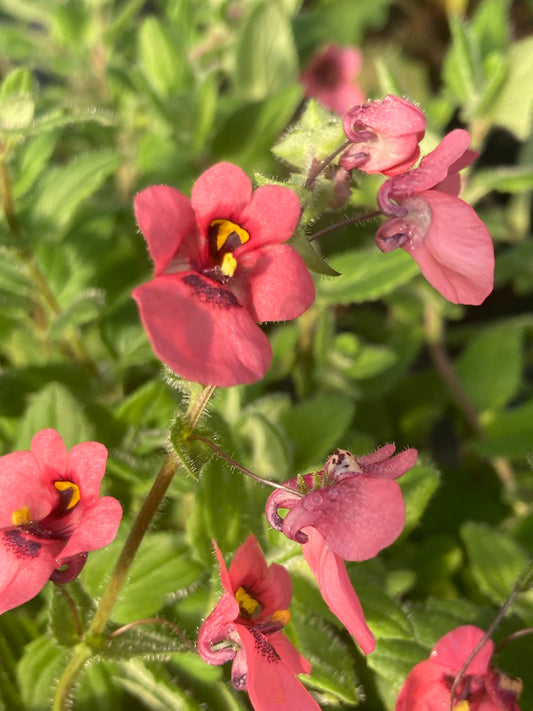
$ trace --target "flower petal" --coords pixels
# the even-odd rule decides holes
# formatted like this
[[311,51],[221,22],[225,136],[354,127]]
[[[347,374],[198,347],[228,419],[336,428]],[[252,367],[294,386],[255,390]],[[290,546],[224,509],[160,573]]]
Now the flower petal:
[[[464,625],[452,630],[441,638],[434,648],[430,656],[431,661],[457,672],[461,669],[467,658],[484,636],[484,631],[473,625]],[[488,670],[493,651],[493,642],[489,638],[466,669],[465,673],[473,675],[485,675]]]
[[290,667],[286,665],[282,656],[272,643],[278,635],[266,637],[252,628],[239,626],[239,634],[246,653],[247,670],[246,687],[255,711],[320,711],[319,705],[294,674]]
[[309,537],[309,541],[302,546],[303,554],[318,582],[322,597],[332,612],[345,626],[365,654],[371,653],[375,647],[375,638],[366,623],[363,610],[351,583],[342,560],[332,552],[320,534],[312,528],[307,528],[305,532]]
[[300,202],[295,192],[282,186],[270,185],[264,185],[255,190],[250,202],[243,210],[238,221],[241,226],[249,232],[251,238],[239,250],[238,254],[245,254],[268,244],[278,244],[286,242],[293,234],[299,222],[301,211]]
[[349,475],[343,474],[343,480],[330,486],[312,492],[303,498],[285,517],[283,531],[288,537],[294,540],[299,529],[308,535],[311,526],[319,532],[333,552],[345,560],[362,561],[374,557],[384,548],[392,544],[400,534],[405,522],[405,506],[399,485],[393,480],[376,478],[358,474]]
[[228,386],[254,382],[262,378],[271,363],[272,353],[268,340],[247,311],[228,288],[194,272],[183,273],[159,277],[139,287],[132,293],[140,308],[141,319],[147,331],[153,348],[158,357],[184,378],[206,384]]
[[83,552],[89,552],[106,546],[114,539],[122,517],[122,508],[120,504],[114,497],[99,497],[94,504],[84,511],[81,519],[75,528],[59,558],[60,564],[67,558]]
[[432,711],[437,708],[443,711],[448,711],[450,699],[450,689],[445,686],[443,668],[429,660],[425,660],[415,666],[409,673],[401,689],[393,711]]
[[58,564],[56,558],[63,547],[65,541],[50,539],[41,539],[17,528],[13,528],[5,530],[0,530],[0,614],[26,602],[39,593]]
[[84,442],[73,447],[68,454],[68,468],[63,478],[69,481],[76,483],[80,488],[82,501],[81,502],[84,506],[92,503],[99,497],[101,481],[105,473],[107,457],[107,450],[105,446],[97,442]]
[[46,517],[58,502],[58,494],[51,483],[43,483],[41,467],[32,453],[25,451],[11,453],[0,457],[0,484],[2,488],[2,505],[0,509],[0,529],[11,528],[14,523],[13,515],[20,511],[22,516],[26,509],[29,520],[38,521]]
[[198,225],[203,236],[207,236],[210,223],[217,218],[231,221],[243,226],[241,220],[241,213],[250,201],[252,194],[252,187],[250,179],[238,166],[225,162],[221,162],[214,165],[203,173],[197,180],[192,188],[191,203],[197,218]]
[[148,245],[149,251],[155,266],[155,275],[158,276],[164,272],[183,241],[190,234],[197,235],[197,227],[194,213],[188,198],[176,189],[165,185],[155,185],[147,188],[135,196],[134,206],[136,219]]
[[486,227],[470,205],[451,195],[437,191],[425,191],[416,198],[404,201],[404,206],[414,205],[415,200],[424,200],[431,208],[431,222],[425,238],[410,239],[402,246],[416,261],[425,277],[445,298],[454,303],[480,305],[493,290],[494,274],[494,250],[490,235]]
[[256,322],[289,320],[299,316],[311,306],[315,299],[315,289],[313,280],[301,256],[290,245],[272,245],[238,257],[238,267],[232,282],[232,288],[242,304],[247,308]]
[[68,454],[67,449],[59,433],[52,429],[44,429],[39,432],[33,437],[31,445],[31,450],[39,465],[43,483],[53,484],[53,481],[63,477],[67,469]]

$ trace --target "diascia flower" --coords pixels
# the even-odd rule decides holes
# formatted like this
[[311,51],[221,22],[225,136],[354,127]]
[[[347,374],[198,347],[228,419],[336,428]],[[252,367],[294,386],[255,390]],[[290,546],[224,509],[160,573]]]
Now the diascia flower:
[[264,555],[255,537],[251,534],[237,551],[228,571],[219,548],[215,545],[224,593],[213,611],[201,626],[198,639],[198,652],[207,663],[217,665],[233,660],[232,681],[235,689],[247,691],[255,711],[321,711],[319,706],[295,675],[302,673],[309,674],[312,666],[297,651],[281,630],[290,619],[288,607],[292,594],[292,587],[288,571],[279,564],[267,565]]
[[313,281],[300,255],[286,242],[294,232],[300,217],[300,204],[295,192],[281,186],[265,185],[252,192],[251,181],[239,167],[228,163],[218,163],[202,174],[193,187],[191,200],[174,188],[162,185],[151,186],[135,197],[135,214],[155,265],[154,279],[134,289],[133,295],[139,306],[141,318],[157,356],[183,378],[211,385],[226,386],[254,382],[262,377],[270,365],[273,354],[268,340],[256,322],[295,319],[313,303],[315,296]]
[[35,435],[31,444],[31,451],[19,451],[0,457],[0,614],[33,598],[43,587],[48,579],[61,583],[72,581],[80,572],[86,560],[88,552],[106,546],[114,539],[122,514],[121,506],[115,498],[99,496],[100,483],[105,471],[107,450],[101,443],[87,442],[76,445],[68,452],[59,434],[54,429],[45,429]]
[[400,246],[414,258],[428,282],[451,302],[478,305],[492,292],[494,277],[494,250],[489,232],[472,207],[459,198],[460,184],[459,171],[471,163],[477,154],[469,149],[470,135],[466,130],[456,129],[445,136],[437,148],[423,158],[417,168],[387,180],[378,190],[378,203],[382,212],[391,218],[381,225],[376,234],[376,244],[385,253]]
[[307,97],[315,98],[325,106],[341,116],[352,107],[360,104],[366,99],[363,91],[355,84],[355,80],[360,72],[362,63],[362,54],[358,49],[351,47],[344,48],[335,44],[330,44],[312,57],[307,67],[300,75],[300,80],[305,90]]
[[340,163],[347,171],[356,168],[369,174],[380,173],[391,176],[402,173],[413,165],[420,156],[419,143],[425,135],[426,120],[424,114],[415,106],[406,100],[388,94],[384,99],[353,107],[344,117],[343,124],[345,135],[352,143],[341,156]]
[[[411,670],[400,692],[395,707],[395,711],[449,711],[451,688],[457,675],[471,653],[484,636],[484,632],[475,626],[467,625],[454,629],[441,638],[432,651],[429,659],[418,664]],[[517,700],[521,690],[521,682],[490,666],[493,649],[493,642],[489,639],[481,648],[467,668],[456,689],[453,707],[455,711],[520,711]]]
[[[401,533],[405,520],[405,506],[400,488],[395,480],[415,465],[417,451],[409,448],[393,457],[395,446],[390,443],[371,454],[356,458],[345,450],[337,450],[328,460],[323,470],[290,480],[284,485],[298,492],[293,495],[284,490],[276,490],[267,500],[266,515],[270,524],[289,538],[302,544],[303,554],[318,582],[321,594],[331,610],[346,627],[366,655],[375,648],[375,639],[366,622],[362,608],[349,579],[343,560],[362,561],[373,557],[384,548],[392,544]],[[277,513],[280,508],[289,509],[284,519]]]

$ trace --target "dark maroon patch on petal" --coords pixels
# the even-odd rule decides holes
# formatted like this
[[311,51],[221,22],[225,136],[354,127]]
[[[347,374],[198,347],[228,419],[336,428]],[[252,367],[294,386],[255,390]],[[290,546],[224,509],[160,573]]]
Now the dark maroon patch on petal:
[[282,659],[277,652],[264,635],[260,632],[252,627],[248,628],[253,635],[255,640],[255,646],[258,652],[269,662],[277,663]]
[[218,286],[210,280],[203,277],[197,274],[189,274],[183,278],[184,283],[191,287],[196,295],[203,303],[207,303],[217,308],[225,310],[232,308],[241,306],[236,296],[228,289],[222,288]]
[[38,557],[42,544],[30,539],[25,538],[19,529],[12,529],[4,531],[6,547],[11,551],[19,558],[33,558]]

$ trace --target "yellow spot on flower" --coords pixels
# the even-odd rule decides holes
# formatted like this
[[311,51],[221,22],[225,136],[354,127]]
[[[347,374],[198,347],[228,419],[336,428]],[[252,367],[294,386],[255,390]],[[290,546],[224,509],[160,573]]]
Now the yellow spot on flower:
[[224,254],[221,265],[221,270],[224,275],[229,277],[233,276],[234,273],[237,266],[237,261],[231,252],[227,252],[229,253]]
[[66,510],[72,509],[80,500],[80,492],[79,488],[75,483],[68,481],[60,481],[53,482],[55,487],[60,493],[65,492],[70,492],[70,498],[67,499],[68,493],[65,497],[65,501],[69,501],[66,505]]
[[468,701],[464,700],[458,703],[458,704],[454,706],[454,711],[469,711],[470,707],[470,705]]
[[228,247],[232,250],[238,246],[247,242],[250,237],[249,233],[237,224],[228,220],[220,219],[211,222],[209,227],[216,227],[217,229],[216,235],[217,239],[216,247],[219,252],[223,248],[229,238],[234,234],[236,238],[237,244],[232,244]]
[[29,523],[31,520],[31,516],[30,511],[28,506],[25,506],[20,509],[13,512],[12,515],[12,523],[16,526]]
[[251,618],[260,614],[262,608],[259,602],[257,601],[247,593],[243,587],[239,587],[235,594],[235,597],[239,605],[241,613],[244,617]]
[[276,610],[271,616],[272,621],[277,623],[281,623],[283,626],[287,625],[290,621],[291,615],[289,610]]

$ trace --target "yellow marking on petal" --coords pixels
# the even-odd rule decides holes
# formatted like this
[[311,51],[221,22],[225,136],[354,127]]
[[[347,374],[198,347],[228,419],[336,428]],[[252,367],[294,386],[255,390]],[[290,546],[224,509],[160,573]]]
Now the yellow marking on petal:
[[29,523],[31,520],[31,516],[30,511],[28,506],[25,506],[20,509],[13,512],[12,515],[12,523],[16,526]]
[[281,623],[283,626],[287,625],[290,621],[291,615],[289,610],[277,610],[270,616],[273,622]]
[[235,594],[235,598],[239,604],[240,609],[244,616],[251,618],[261,612],[261,607],[260,603],[247,593],[243,587],[239,587]]
[[222,272],[225,276],[232,277],[236,269],[237,265],[237,261],[231,252],[227,252],[229,253],[224,254],[220,268]]
[[454,711],[469,711],[470,707],[470,705],[468,701],[465,700],[461,701],[456,705],[454,705]]
[[80,500],[80,492],[79,488],[75,483],[68,481],[57,481],[53,483],[55,487],[59,492],[62,492],[70,490],[71,492],[70,498],[66,507],[66,511],[72,509]]
[[239,239],[241,244],[246,243],[250,238],[249,233],[237,224],[228,220],[220,219],[219,220],[215,220],[210,223],[210,227],[217,227],[217,250],[220,251],[225,244],[229,236],[235,233]]

